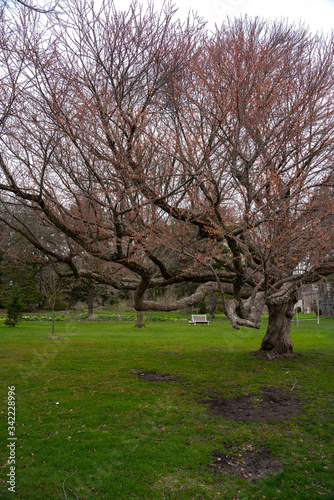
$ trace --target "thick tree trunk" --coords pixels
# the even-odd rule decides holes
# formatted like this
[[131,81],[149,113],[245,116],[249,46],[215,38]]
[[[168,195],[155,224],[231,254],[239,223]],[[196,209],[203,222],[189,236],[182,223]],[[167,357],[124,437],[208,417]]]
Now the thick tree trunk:
[[213,319],[215,318],[215,314],[217,303],[216,292],[212,291],[214,292],[210,292],[209,297],[209,302],[210,318]]
[[134,298],[135,293],[134,291],[130,291],[129,300],[129,306],[133,308],[134,308],[135,304],[135,296]]
[[137,321],[135,327],[136,328],[146,328],[145,324],[144,323],[143,311],[137,311]]
[[88,316],[89,318],[93,317],[94,309],[94,302],[93,304],[94,299],[93,294],[93,289],[91,285],[88,292]]
[[293,344],[291,338],[291,321],[294,314],[294,306],[297,301],[297,297],[296,293],[292,293],[283,303],[267,303],[269,311],[269,319],[267,331],[265,336],[263,339],[260,351],[265,352],[270,360],[282,356],[292,356]]
[[184,315],[191,314],[193,313],[193,306],[188,306],[184,307]]

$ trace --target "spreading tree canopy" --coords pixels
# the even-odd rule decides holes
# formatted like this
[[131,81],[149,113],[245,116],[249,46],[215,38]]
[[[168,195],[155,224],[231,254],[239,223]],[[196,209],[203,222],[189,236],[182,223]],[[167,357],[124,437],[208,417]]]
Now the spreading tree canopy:
[[[290,324],[299,286],[333,272],[333,98],[333,38],[326,39],[285,23],[243,19],[225,22],[211,34],[197,17],[181,25],[172,7],[165,6],[161,12],[132,5],[127,12],[116,11],[112,3],[104,2],[99,13],[86,1],[70,1],[58,23],[39,23],[37,12],[24,12],[14,19],[3,18],[1,24],[1,127],[0,150],[2,217],[10,231],[20,232],[44,259],[53,262],[61,275],[73,275],[134,292],[136,310],[171,310],[194,304],[213,291],[221,292],[225,311],[235,329],[245,326],[258,328],[264,303],[269,307],[269,326],[261,348],[271,356],[291,353]],[[147,300],[147,291],[182,283],[197,283],[196,291],[179,300]],[[27,220],[39,220],[33,231]]]

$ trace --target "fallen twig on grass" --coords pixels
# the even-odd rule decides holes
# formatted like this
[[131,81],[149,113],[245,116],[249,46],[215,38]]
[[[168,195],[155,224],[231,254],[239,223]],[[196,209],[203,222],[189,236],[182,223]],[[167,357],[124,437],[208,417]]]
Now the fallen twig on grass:
[[97,432],[102,426],[102,424],[100,424],[98,428],[94,430],[91,431],[93,432]]
[[295,377],[295,383],[294,383],[292,388],[291,388],[290,392],[295,388],[297,383],[297,379]]
[[73,476],[78,470],[76,469],[74,473],[71,474],[67,477],[66,478],[63,483],[62,486],[63,490],[66,500],[68,500],[68,498],[66,494],[65,489],[64,487],[65,483],[69,477]]
[[77,494],[69,487],[68,488],[68,489],[73,495],[77,500],[80,500]]

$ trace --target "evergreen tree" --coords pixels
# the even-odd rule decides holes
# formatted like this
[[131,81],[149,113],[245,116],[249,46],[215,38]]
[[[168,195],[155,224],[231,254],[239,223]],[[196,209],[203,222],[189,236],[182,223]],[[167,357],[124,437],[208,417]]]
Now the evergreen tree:
[[10,326],[16,326],[19,322],[21,318],[21,314],[23,306],[20,287],[14,284],[12,291],[9,303],[7,309],[7,316],[5,321],[5,325]]
[[21,298],[24,309],[28,309],[34,304],[38,304],[42,302],[44,297],[37,289],[35,280],[36,270],[34,266],[15,261],[4,255],[0,263],[0,306],[5,307],[6,306],[9,290],[9,281],[11,280],[19,286],[21,291]]

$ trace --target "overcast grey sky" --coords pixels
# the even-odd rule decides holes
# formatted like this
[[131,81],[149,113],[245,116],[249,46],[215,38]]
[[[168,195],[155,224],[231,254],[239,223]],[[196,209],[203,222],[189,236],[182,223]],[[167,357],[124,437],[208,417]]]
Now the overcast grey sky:
[[[246,14],[250,16],[257,16],[265,18],[275,19],[288,18],[290,22],[298,22],[301,20],[310,27],[312,31],[322,31],[327,34],[334,28],[334,0],[278,0],[274,1],[270,0],[176,0],[175,3],[179,8],[179,17],[186,18],[190,8],[196,11],[208,22],[210,27],[213,27],[215,23],[220,24],[227,16],[236,17]],[[130,0],[115,0],[115,5],[119,8],[125,9],[130,3]],[[158,8],[162,5],[162,0],[155,0],[155,4]],[[145,0],[140,1],[145,5]]]

